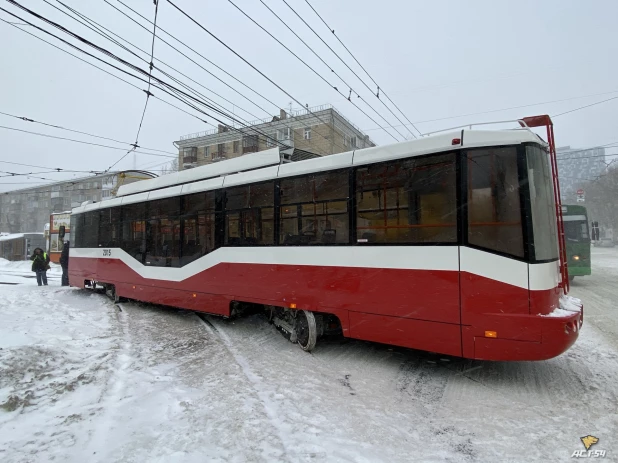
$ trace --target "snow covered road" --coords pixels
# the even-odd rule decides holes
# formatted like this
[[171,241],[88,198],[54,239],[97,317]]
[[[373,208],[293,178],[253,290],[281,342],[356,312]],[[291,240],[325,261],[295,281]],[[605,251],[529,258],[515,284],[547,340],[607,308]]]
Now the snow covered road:
[[322,343],[309,355],[287,341],[259,315],[232,321],[144,304],[126,303],[116,307],[102,295],[83,290],[61,288],[57,279],[40,289],[22,266],[0,262],[0,284],[0,299],[0,462],[27,462],[65,461],[76,462],[333,461],[366,462],[453,461],[565,461],[583,446],[579,438],[591,434],[600,439],[594,448],[607,450],[606,461],[618,461],[618,328],[615,302],[618,298],[618,249],[593,249],[594,276],[575,280],[571,294],[585,303],[585,324],[577,344],[563,356],[545,362],[515,363],[469,361],[359,341],[330,340]]

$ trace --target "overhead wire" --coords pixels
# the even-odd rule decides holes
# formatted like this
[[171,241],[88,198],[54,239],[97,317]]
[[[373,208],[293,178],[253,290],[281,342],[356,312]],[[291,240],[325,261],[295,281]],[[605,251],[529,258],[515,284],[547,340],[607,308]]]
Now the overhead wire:
[[[69,9],[72,13],[76,14],[85,21],[89,22],[90,24],[86,24],[73,16],[53,5],[52,6],[71,18],[119,46],[129,53],[148,64],[149,62],[142,58],[106,33],[92,25],[93,23],[109,32],[138,50],[147,53],[127,40],[123,38],[104,27],[72,8],[67,6],[58,0],[59,3]],[[202,97],[223,109],[226,110],[223,106],[184,83],[170,74],[155,66],[153,67],[157,70],[199,97]],[[171,66],[167,65],[166,66],[193,81],[207,90],[210,90]],[[230,101],[226,100],[243,111],[257,118],[257,117],[241,107]],[[122,13],[141,27],[146,30],[146,28],[132,18],[121,12]],[[173,92],[186,104],[190,104],[180,95],[176,92]],[[240,120],[243,124],[248,126],[250,123],[241,117]],[[50,3],[46,0],[43,0],[47,3]],[[217,95],[217,93],[211,92]]]
[[[95,143],[83,141],[78,140],[64,137],[60,137],[47,134],[9,127],[0,125],[0,129],[2,129],[26,133],[38,136],[66,141],[109,149],[116,150],[120,150],[124,152],[125,148],[116,147]],[[168,155],[135,150],[136,153],[159,157],[174,158],[178,157],[175,155]]]
[[[79,40],[89,46],[135,71],[147,76],[148,72],[114,54],[56,23],[21,5],[13,0],[6,0],[21,9],[67,34]],[[151,77],[163,87],[155,86],[160,90],[175,98],[185,101],[179,98],[178,93],[182,94],[183,97],[188,98],[216,112],[233,121],[238,122],[238,120],[222,111],[217,109],[178,89],[157,77]],[[114,65],[88,52],[44,29],[39,27],[8,11],[0,7],[0,11],[3,11],[23,21],[47,34],[52,36],[75,49],[134,78],[146,83],[146,80]],[[247,126],[247,130],[263,135],[267,139],[272,139],[275,143],[287,148],[291,148],[286,144],[281,142],[271,137],[253,126]],[[237,131],[242,134],[247,135],[245,131],[229,125],[206,112],[192,105],[193,108],[215,120],[221,124],[226,125],[231,129]]]
[[[190,15],[183,10],[170,0],[168,0],[168,3],[178,10],[183,15],[216,40],[227,49],[267,80],[282,92],[302,107],[302,103],[283,88],[237,52],[224,42],[207,29]],[[307,112],[316,118],[324,124],[329,125],[321,117],[307,107],[306,108]]]
[[[598,93],[573,97],[528,104],[508,107],[477,112],[456,115],[443,117],[432,119],[416,121],[415,124],[427,123],[472,116],[506,111],[511,110],[556,103],[597,96],[600,96],[618,93],[618,89],[614,91]],[[379,130],[379,127],[373,127],[362,130],[365,131]]]
[[[380,91],[403,116],[414,129],[421,135],[421,133],[411,121],[407,117],[403,111],[398,107],[377,83],[355,57],[339,38],[334,31],[318,13],[312,5],[306,0],[305,0],[308,5],[343,46],[346,50],[369,77],[376,86],[376,94],[374,94],[391,113],[396,117],[399,122],[404,123],[400,119],[380,98]],[[290,9],[329,49],[368,89],[373,94],[372,90],[358,74],[348,65],[346,61],[341,58],[338,53],[329,46],[324,40],[307,22],[307,21],[290,6],[286,0],[282,0]],[[414,138],[417,138],[415,134],[410,130],[408,129]]]
[[[264,108],[235,88],[223,79],[212,72],[170,43],[158,35],[157,36],[158,39],[183,56],[204,71],[216,79],[231,90],[239,95],[253,105],[268,114],[270,112]],[[210,89],[200,84],[199,85],[236,107],[258,119],[260,118],[250,112],[239,106],[235,103]],[[148,30],[145,26],[114,5],[106,1],[107,4],[142,28]],[[219,68],[219,67],[187,45],[177,39],[172,35],[159,28],[160,31],[164,32],[208,62]],[[119,2],[141,18],[152,24],[152,22],[122,2]],[[225,71],[224,72],[228,75],[248,88],[252,89],[238,79]],[[278,106],[267,99],[269,103],[278,108]],[[257,95],[261,96],[258,92]]]
[[[188,45],[160,27],[158,29],[206,61],[249,90],[278,109],[280,105],[278,105],[260,93],[250,86],[246,84],[236,77]],[[214,75],[173,46],[159,36],[156,37],[181,54],[189,59],[210,74],[225,83],[222,79]],[[118,2],[138,16],[150,23],[152,22],[121,0],[116,0]],[[135,20],[110,3],[108,0],[104,0],[104,2],[124,15],[135,21]],[[255,105],[267,113],[269,112],[259,106]]]
[[[111,41],[122,47],[128,51],[124,46],[110,36],[110,34],[134,48],[145,54],[149,54],[146,51],[92,19],[73,8],[65,4],[59,0],[57,0],[62,6],[81,18],[83,21],[78,19],[54,5],[50,4],[52,6],[71,18]],[[199,82],[158,58],[157,61],[172,70],[186,78],[230,104],[257,119],[259,119],[259,117],[228,99],[208,88]],[[144,29],[148,30],[146,27],[120,10],[115,9]],[[200,94],[203,97],[225,109],[224,107],[210,98]],[[164,43],[175,49],[173,46],[157,35],[155,36]],[[218,79],[226,85],[230,85],[221,79]],[[193,63],[201,67],[202,66],[195,62]],[[193,61],[188,55],[187,59]],[[44,0],[48,5],[48,0]],[[264,108],[259,108],[266,112]],[[84,24],[85,21],[90,24]],[[180,50],[176,50],[181,54]],[[203,69],[209,73],[210,71]]]
[[[84,135],[105,140],[112,141],[116,143],[123,144],[132,144],[129,142],[123,141],[90,133],[68,128],[61,126],[44,122],[38,121],[28,117],[20,116],[0,111],[0,114],[22,120],[26,122],[38,124],[54,128]],[[175,154],[168,151],[144,147],[141,147],[146,150],[170,154]]]
[[[106,74],[131,86],[141,91],[142,89],[138,86],[84,59],[34,34],[15,25],[10,22],[0,18],[1,21],[11,25],[17,29],[59,50],[84,63],[101,71]],[[151,97],[192,117],[197,119],[204,124],[216,127],[203,119],[163,99],[154,95]],[[32,24],[24,24],[29,26]]]
[[[226,71],[198,52],[194,49],[175,37],[175,36],[159,28],[159,30],[164,32],[169,36],[205,60],[232,77],[241,84],[250,89],[270,103],[278,109],[279,109],[279,105],[278,105],[257,92],[240,80],[234,76],[232,76]],[[181,51],[159,36],[156,37],[186,58],[219,80],[221,79],[204,68],[198,63]],[[132,8],[120,0],[116,0],[121,4],[138,16],[150,23],[150,21]],[[108,0],[103,0],[108,4],[143,28],[145,27],[118,8],[111,4]],[[232,87],[231,88],[260,109],[268,113],[269,112]],[[348,150],[339,143],[334,142],[344,151]],[[318,132],[315,132],[320,136],[326,140],[330,141],[323,135]],[[290,119],[297,120],[297,116],[290,115]],[[328,154],[328,153],[322,150],[322,154]],[[301,106],[303,105],[296,100],[295,101]],[[325,123],[322,119],[318,118],[321,122]],[[224,83],[229,86],[225,81]]]
[[148,75],[148,85],[145,91],[146,97],[142,114],[135,139],[135,143],[133,144],[131,149],[127,151],[124,155],[106,169],[107,173],[115,166],[127,157],[131,152],[135,152],[138,147],[139,139],[150,97],[152,95],[151,88],[152,72],[154,68],[154,50],[156,35],[156,25],[158,13],[159,1],[157,0],[153,0],[155,7],[153,31],[152,38],[152,42]]
[[[315,74],[330,87],[337,91],[341,96],[345,98],[345,94],[325,78],[306,62],[295,53],[281,41],[248,14],[241,8],[236,5],[232,0],[227,0],[246,17],[266,33]],[[352,88],[349,84],[310,47],[272,10],[261,0],[260,1],[287,27],[291,30],[302,43],[306,46],[340,79],[343,84],[349,88],[350,94],[354,93],[392,128],[405,140],[405,136],[395,128],[374,108],[356,92]],[[351,95],[346,99],[367,117],[376,123],[376,121],[351,100]],[[384,128],[380,126],[382,129],[397,141],[400,141]]]
[[594,106],[607,102],[618,99],[618,96],[610,98],[580,107],[564,112],[554,115],[550,117],[554,118],[574,112]]

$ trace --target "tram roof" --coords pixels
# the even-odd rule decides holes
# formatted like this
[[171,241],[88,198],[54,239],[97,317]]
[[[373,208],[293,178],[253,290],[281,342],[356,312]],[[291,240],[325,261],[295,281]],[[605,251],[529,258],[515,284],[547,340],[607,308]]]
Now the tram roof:
[[497,146],[508,146],[531,142],[545,144],[541,138],[528,129],[498,130],[468,130],[464,129],[383,146],[378,146],[330,155],[314,159],[284,163],[278,147],[211,164],[121,186],[115,198],[96,203],[86,204],[72,210],[73,214],[104,208],[193,193],[299,175],[314,173],[399,159],[451,151],[455,149]]

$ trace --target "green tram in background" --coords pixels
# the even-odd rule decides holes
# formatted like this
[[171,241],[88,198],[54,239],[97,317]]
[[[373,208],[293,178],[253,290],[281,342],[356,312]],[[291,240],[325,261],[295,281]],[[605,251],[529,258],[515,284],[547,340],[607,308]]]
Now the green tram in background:
[[579,205],[563,205],[562,209],[565,237],[569,279],[571,281],[577,276],[591,275],[591,241],[587,214],[586,207]]

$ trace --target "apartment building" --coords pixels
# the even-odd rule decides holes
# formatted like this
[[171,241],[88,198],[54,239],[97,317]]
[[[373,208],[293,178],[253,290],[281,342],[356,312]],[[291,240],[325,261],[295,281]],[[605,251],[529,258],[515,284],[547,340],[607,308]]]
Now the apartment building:
[[[186,169],[240,156],[244,154],[265,150],[279,145],[292,161],[334,154],[360,148],[376,146],[370,138],[331,105],[323,105],[316,107],[290,111],[280,110],[280,114],[269,119],[265,119],[249,122],[247,127],[233,127],[220,125],[218,129],[181,136],[175,143],[179,150],[179,169]],[[291,147],[287,149],[282,148],[281,144]]]
[[153,175],[142,172],[128,172],[114,172],[69,180],[35,187],[0,193],[0,232],[7,233],[23,233],[42,232],[45,225],[49,223],[51,213],[68,211],[86,201],[101,201],[112,197],[119,183],[127,183],[152,178]]

